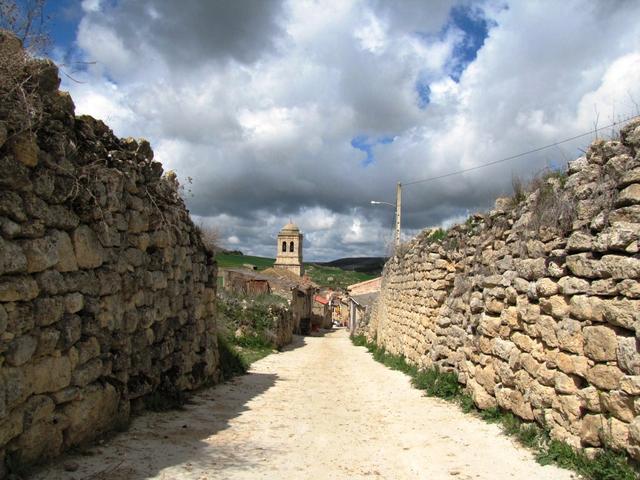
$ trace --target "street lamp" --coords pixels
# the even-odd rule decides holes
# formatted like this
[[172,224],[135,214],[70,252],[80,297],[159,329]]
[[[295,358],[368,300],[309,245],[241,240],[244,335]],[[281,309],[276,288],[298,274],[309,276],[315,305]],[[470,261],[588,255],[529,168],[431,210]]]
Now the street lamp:
[[379,205],[381,204],[390,206],[395,207],[396,211],[395,239],[396,249],[400,246],[401,222],[401,184],[402,183],[398,182],[396,192],[396,205],[388,202],[371,200],[373,201],[369,202],[373,205]]

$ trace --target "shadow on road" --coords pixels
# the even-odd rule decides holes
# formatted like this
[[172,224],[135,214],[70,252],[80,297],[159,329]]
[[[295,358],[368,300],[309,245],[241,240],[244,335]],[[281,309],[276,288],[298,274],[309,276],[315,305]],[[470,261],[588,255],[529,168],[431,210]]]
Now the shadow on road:
[[[238,449],[237,445],[232,449],[209,438],[228,427],[230,421],[249,409],[247,405],[252,399],[264,393],[275,384],[278,378],[277,374],[269,374],[250,372],[225,383],[194,394],[183,410],[159,413],[147,412],[134,419],[128,430],[115,436],[103,445],[99,442],[81,453],[67,454],[50,465],[39,468],[29,478],[40,480],[70,479],[115,480],[133,480],[153,478],[168,467],[180,465],[186,479],[192,467],[196,470],[204,468],[213,471],[223,468],[241,469],[252,468],[247,459],[252,457],[242,450],[252,448],[250,439],[242,443],[245,447]],[[64,466],[74,462],[80,467],[73,473],[65,471]],[[303,345],[304,340],[299,338],[291,346],[292,350]],[[167,476],[163,473],[160,478],[175,478],[172,473]]]

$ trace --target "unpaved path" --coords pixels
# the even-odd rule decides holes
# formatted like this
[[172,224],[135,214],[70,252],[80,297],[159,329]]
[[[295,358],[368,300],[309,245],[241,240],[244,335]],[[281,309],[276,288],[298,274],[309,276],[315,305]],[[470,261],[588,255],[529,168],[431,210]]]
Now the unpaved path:
[[[568,479],[574,476],[568,471],[538,465],[529,453],[501,434],[498,427],[464,414],[456,407],[439,400],[425,397],[410,386],[409,378],[374,361],[364,348],[352,346],[343,330],[320,337],[299,337],[287,351],[269,356],[255,363],[249,374],[199,394],[185,410],[160,414],[150,413],[135,419],[129,431],[91,449],[91,456],[68,456],[33,476],[38,479],[198,479],[347,479],[370,478],[401,479]],[[70,461],[81,466],[75,473],[64,472],[63,464]]]

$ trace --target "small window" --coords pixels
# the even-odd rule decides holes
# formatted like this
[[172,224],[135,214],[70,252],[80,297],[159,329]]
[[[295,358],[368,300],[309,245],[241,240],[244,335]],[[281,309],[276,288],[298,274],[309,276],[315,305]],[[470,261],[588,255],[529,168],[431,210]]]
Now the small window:
[[294,243],[292,240],[290,243],[290,252],[294,252]]
[[282,244],[282,252],[286,252],[287,250],[286,241],[283,241]]

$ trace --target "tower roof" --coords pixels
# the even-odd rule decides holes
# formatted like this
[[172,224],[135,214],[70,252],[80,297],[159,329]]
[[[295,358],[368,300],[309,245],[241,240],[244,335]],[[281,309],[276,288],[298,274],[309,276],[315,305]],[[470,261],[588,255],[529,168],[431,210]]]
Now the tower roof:
[[299,227],[293,223],[288,223],[281,229],[281,233],[299,233],[300,231]]

